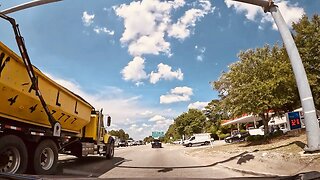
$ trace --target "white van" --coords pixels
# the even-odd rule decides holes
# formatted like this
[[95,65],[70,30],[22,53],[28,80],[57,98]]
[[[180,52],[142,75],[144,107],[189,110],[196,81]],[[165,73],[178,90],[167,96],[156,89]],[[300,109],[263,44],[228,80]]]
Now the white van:
[[208,145],[215,140],[212,137],[211,139],[210,133],[202,133],[200,134],[193,134],[193,136],[192,136],[187,140],[183,141],[183,145],[187,147],[190,147],[194,145]]

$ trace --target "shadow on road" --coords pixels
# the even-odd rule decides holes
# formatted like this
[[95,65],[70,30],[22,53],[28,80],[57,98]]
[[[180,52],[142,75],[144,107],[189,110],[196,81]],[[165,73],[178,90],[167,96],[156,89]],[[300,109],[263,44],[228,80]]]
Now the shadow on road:
[[112,158],[114,159],[108,160],[104,157],[89,156],[89,157],[78,158],[65,160],[60,160],[58,164],[58,170],[56,174],[57,175],[69,176],[69,175],[73,176],[86,177],[97,177],[116,167],[116,164],[123,161],[124,159],[125,158],[117,157]]

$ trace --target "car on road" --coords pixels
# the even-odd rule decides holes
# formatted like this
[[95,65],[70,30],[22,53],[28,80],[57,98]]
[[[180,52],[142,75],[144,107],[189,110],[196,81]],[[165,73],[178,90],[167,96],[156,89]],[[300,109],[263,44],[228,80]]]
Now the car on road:
[[245,138],[249,136],[250,135],[249,132],[238,132],[236,133],[235,133],[232,135],[225,138],[225,142],[227,143],[231,143],[236,142],[245,141]]
[[162,144],[160,140],[156,139],[154,139],[151,143],[152,148],[162,148]]
[[129,146],[133,146],[134,144],[134,140],[127,140],[128,147]]
[[120,146],[118,147],[124,147],[128,146],[128,144],[125,140],[121,140],[118,145]]
[[210,133],[201,133],[199,134],[193,134],[193,136],[192,136],[187,140],[183,141],[183,145],[187,147],[190,147],[194,145],[208,145],[215,140],[213,138],[212,139]]

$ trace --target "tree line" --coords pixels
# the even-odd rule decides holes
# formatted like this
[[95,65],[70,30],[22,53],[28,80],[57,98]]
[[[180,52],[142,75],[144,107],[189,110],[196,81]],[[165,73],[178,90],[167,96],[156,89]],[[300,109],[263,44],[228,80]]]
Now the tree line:
[[[194,133],[209,132],[218,138],[223,138],[229,134],[231,129],[237,127],[227,126],[221,126],[222,121],[225,120],[238,117],[244,114],[251,114],[259,116],[262,120],[264,127],[268,127],[268,123],[271,117],[270,112],[277,115],[292,111],[297,108],[301,107],[299,96],[295,80],[287,52],[282,44],[268,45],[267,44],[262,47],[240,51],[238,58],[235,63],[231,64],[228,71],[222,73],[218,80],[212,82],[212,88],[219,93],[218,99],[213,99],[203,111],[191,109],[174,119],[174,123],[168,127],[165,138],[166,141],[180,139],[184,135],[189,136]],[[297,23],[293,23],[292,33],[304,65],[313,95],[316,108],[320,110],[320,17],[316,13],[312,18],[308,18],[305,14]],[[268,128],[265,128],[265,134],[268,134]]]

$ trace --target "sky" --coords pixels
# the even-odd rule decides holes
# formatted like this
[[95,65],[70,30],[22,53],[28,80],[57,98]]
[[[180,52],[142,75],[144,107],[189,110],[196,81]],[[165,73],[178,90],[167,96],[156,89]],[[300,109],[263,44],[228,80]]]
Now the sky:
[[[210,101],[217,98],[217,92],[212,89],[210,82],[217,80],[223,71],[227,71],[230,64],[238,60],[237,54],[248,49],[260,47],[266,44],[282,43],[281,38],[270,14],[265,12],[259,7],[227,0],[142,0],[138,1],[118,0],[111,0],[79,1],[65,0],[60,2],[53,3],[24,10],[10,14],[19,23],[22,36],[24,37],[30,58],[33,64],[55,81],[81,96],[97,109],[103,108],[104,112],[112,117],[112,124],[110,129],[124,129],[133,139],[141,139],[150,135],[152,131],[165,131],[177,116],[191,108],[202,109]],[[315,13],[319,14],[320,1],[302,0],[277,0],[276,2],[289,28],[304,14],[310,17]],[[0,19],[0,40],[14,51],[18,52],[11,26],[6,22]],[[0,0],[0,11],[19,4],[27,2],[27,0]]]

